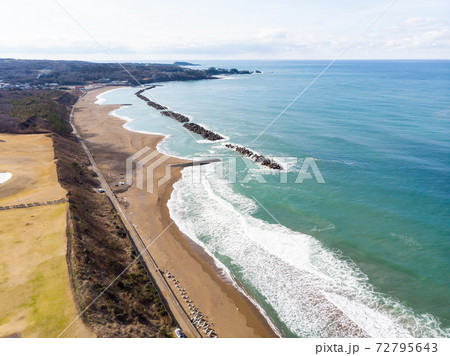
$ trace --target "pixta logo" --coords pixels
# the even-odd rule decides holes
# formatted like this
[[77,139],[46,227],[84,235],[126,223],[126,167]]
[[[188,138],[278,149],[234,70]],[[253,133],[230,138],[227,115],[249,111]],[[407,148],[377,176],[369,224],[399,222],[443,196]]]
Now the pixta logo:
[[[171,179],[171,165],[164,163],[171,158],[147,147],[145,147],[126,159],[126,183],[131,186],[135,183],[135,187],[153,194],[156,187],[160,187]],[[173,165],[180,167],[191,167],[193,170],[192,179],[192,183],[201,183],[204,176],[203,173],[207,166],[214,165],[213,169],[220,176],[226,179],[231,183],[247,183],[253,180],[262,183],[267,183],[263,171],[256,169],[258,164],[244,157],[228,156],[219,158],[205,159],[205,157],[199,157],[189,162]],[[279,161],[286,162],[281,170],[277,170],[281,184],[293,183],[300,184],[306,179],[315,180],[320,184],[326,183],[314,159],[310,157],[299,159],[295,157],[277,157]],[[238,174],[238,160],[240,159],[245,163],[244,168],[240,165],[241,174]],[[161,166],[165,166],[165,170],[156,174],[156,169]]]
[[160,153],[159,152],[148,147],[145,147],[126,159],[126,183],[131,186],[135,179],[135,184],[138,189],[144,190],[144,186],[146,187],[146,191],[153,194],[155,182],[155,180],[158,188],[170,180],[171,170],[170,165],[166,165],[165,173],[161,178],[157,179],[155,177],[155,170],[170,158],[169,157]]

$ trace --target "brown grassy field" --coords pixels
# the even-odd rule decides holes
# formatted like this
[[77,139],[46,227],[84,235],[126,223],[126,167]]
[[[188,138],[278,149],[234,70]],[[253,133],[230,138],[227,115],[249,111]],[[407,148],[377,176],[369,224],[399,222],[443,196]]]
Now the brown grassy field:
[[5,171],[10,172],[14,175],[10,180],[5,183],[0,185],[0,206],[31,203],[36,202],[45,202],[51,200],[57,200],[66,197],[66,191],[62,188],[58,182],[52,140],[48,135],[42,134],[18,135],[4,134],[0,134],[0,147],[0,172]]
[[[77,312],[73,299],[66,261],[66,218],[68,203],[23,209],[0,211],[0,336],[3,337],[19,333],[22,337],[57,337],[76,316]],[[79,318],[73,327],[63,336],[70,337],[86,337],[93,336]]]
[[[66,235],[68,202],[63,204],[0,211],[0,336],[19,335],[23,337],[56,337],[78,314],[71,289],[66,258],[67,239]],[[44,134],[28,135],[14,135],[0,134],[0,162],[0,171],[12,172],[13,178],[0,186],[0,206],[33,202],[42,202],[64,198],[67,192],[58,184],[52,139]],[[79,319],[65,336],[73,336],[86,337],[95,336]]]

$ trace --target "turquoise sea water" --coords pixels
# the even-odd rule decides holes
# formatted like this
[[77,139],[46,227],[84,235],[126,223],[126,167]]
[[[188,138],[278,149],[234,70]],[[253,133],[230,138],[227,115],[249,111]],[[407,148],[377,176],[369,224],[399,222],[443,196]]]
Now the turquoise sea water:
[[[134,96],[135,88],[118,89],[100,96],[104,103],[129,103],[134,105],[117,110],[114,114],[131,119],[126,126],[133,130],[161,133],[167,136],[159,148],[164,152],[183,157],[223,157],[223,172],[213,165],[203,167],[201,172],[185,169],[169,203],[171,215],[183,232],[202,245],[236,277],[284,336],[343,336],[342,325],[349,319],[373,336],[448,336],[450,332],[450,240],[450,61],[341,61],[336,63],[262,135],[257,137],[328,63],[324,61],[215,61],[201,63],[205,66],[263,70],[262,74],[234,76],[229,79],[165,83],[145,94],[176,111],[192,117],[193,121],[225,136],[229,142],[246,146],[267,156],[273,156],[288,166],[286,183],[280,183],[281,175],[248,162],[250,169],[239,155],[223,147],[223,142],[209,142],[194,134],[194,138],[175,121],[161,115]],[[325,181],[320,185],[314,177],[295,184],[303,158],[313,157]],[[229,161],[229,156],[237,159],[237,183],[230,183]],[[333,308],[341,309],[346,317],[332,323]]]

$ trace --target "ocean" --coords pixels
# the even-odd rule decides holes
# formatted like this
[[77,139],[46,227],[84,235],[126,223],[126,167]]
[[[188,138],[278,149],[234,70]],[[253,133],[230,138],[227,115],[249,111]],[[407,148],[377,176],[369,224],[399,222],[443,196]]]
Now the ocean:
[[[200,61],[201,66],[261,70],[261,74],[239,75],[221,79],[186,82],[167,82],[144,93],[147,97],[191,118],[195,122],[225,137],[225,141],[211,142],[187,131],[177,122],[160,114],[134,95],[138,88],[122,88],[102,94],[98,102],[109,104],[133,104],[114,111],[115,115],[128,119],[126,127],[133,130],[166,135],[158,150],[171,155],[189,158],[220,158],[222,163],[203,166],[199,169],[185,168],[169,202],[170,215],[185,234],[205,248],[263,310],[283,337],[345,337],[345,322],[350,320],[373,337],[448,337],[450,333],[450,240],[450,61],[338,61],[277,119],[276,118],[330,62],[324,61]],[[224,143],[238,144],[269,157],[273,157],[285,167],[281,172],[265,168],[224,147]],[[334,308],[341,310],[344,316],[329,320]]]

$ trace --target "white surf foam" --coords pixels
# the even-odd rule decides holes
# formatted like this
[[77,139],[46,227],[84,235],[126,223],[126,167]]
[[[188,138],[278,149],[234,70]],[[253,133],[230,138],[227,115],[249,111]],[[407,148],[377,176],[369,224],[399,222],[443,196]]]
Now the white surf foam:
[[102,105],[106,102],[106,100],[104,96],[113,91],[120,90],[129,89],[127,88],[116,88],[109,90],[102,93],[96,96],[96,100],[95,104]]
[[[218,178],[211,167],[203,166],[201,174],[193,168],[183,170],[183,178],[177,183],[169,203],[170,214],[182,231],[195,241],[200,243],[214,256],[226,256],[227,264],[240,278],[244,285],[252,286],[260,293],[259,302],[274,309],[277,314],[272,317],[279,318],[295,335],[307,337],[339,337],[356,335],[364,331],[374,337],[431,337],[448,335],[449,330],[441,330],[436,319],[429,315],[417,315],[411,310],[392,299],[374,292],[367,279],[352,262],[325,248],[311,236],[290,230],[278,224],[271,224],[250,216],[258,208],[254,201],[235,192],[225,180]],[[201,181],[192,179],[197,174],[201,175]]]
[[237,80],[245,78],[243,77],[239,77],[231,75],[221,74],[223,75],[215,75],[215,78],[222,80]]
[[108,93],[106,92],[104,93],[103,93],[99,95],[96,97],[97,99],[95,102],[95,104],[99,105],[103,105],[106,101],[106,100],[103,96],[103,94]]

